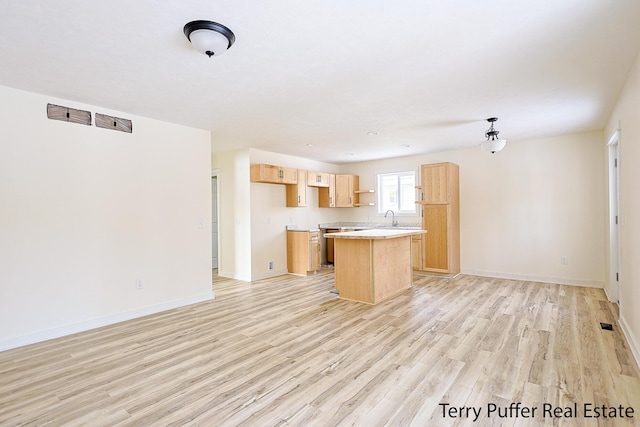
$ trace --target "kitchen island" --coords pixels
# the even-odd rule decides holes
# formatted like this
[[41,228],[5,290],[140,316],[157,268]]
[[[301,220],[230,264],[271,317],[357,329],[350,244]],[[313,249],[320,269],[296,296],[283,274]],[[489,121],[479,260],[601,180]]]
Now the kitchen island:
[[411,235],[427,233],[423,230],[409,230],[369,229],[364,230],[324,234],[324,237],[334,239],[335,286],[339,293],[340,298],[374,304],[394,296],[412,286],[411,246]]

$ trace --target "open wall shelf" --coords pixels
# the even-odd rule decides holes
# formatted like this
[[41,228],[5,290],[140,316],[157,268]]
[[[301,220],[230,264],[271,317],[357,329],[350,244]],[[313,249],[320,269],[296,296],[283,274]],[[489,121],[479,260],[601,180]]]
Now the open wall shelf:
[[[375,193],[375,190],[371,189],[367,190],[357,190],[353,192],[356,194],[371,194]],[[354,205],[357,206],[359,207],[362,206],[375,206],[375,202],[361,202]]]

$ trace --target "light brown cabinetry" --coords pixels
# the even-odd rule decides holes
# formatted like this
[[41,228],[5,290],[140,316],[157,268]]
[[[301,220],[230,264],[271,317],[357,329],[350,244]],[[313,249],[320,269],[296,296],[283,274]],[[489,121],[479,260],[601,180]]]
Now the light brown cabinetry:
[[297,184],[298,180],[298,170],[294,168],[289,168],[266,164],[256,164],[251,165],[250,174],[252,182],[275,183],[278,184]]
[[355,207],[359,202],[359,194],[355,192],[359,189],[359,177],[355,175],[336,174],[336,178],[335,189],[336,207]]
[[460,270],[459,196],[459,169],[458,165],[451,163],[421,165],[421,188],[423,196],[421,201],[417,202],[422,209],[422,228],[428,232],[422,236],[422,271],[452,276],[459,274]]
[[319,207],[336,207],[335,191],[336,189],[336,174],[330,174],[328,179],[329,183],[328,187],[319,188],[318,193]]
[[306,275],[320,270],[320,252],[319,231],[307,231],[287,230],[287,264],[288,272],[294,274]]
[[359,178],[357,175],[337,174],[329,174],[329,186],[325,188],[319,188],[319,207],[356,207],[359,202],[359,195],[357,192],[359,185]]
[[411,259],[412,269],[416,271],[421,271],[423,268],[423,262],[422,249],[423,245],[422,240],[422,235],[413,235],[411,243]]
[[303,170],[298,170],[297,172],[298,180],[297,184],[290,184],[286,185],[286,207],[302,207],[307,206],[307,171]]
[[309,236],[309,266],[308,271],[316,271],[320,270],[321,264],[320,242],[319,239],[319,232],[311,232]]
[[423,268],[432,271],[445,273],[449,272],[450,253],[449,234],[449,227],[450,205],[445,204],[443,205],[423,205],[423,229],[428,230],[427,236],[422,238],[424,242],[423,247],[424,255]]
[[[423,197],[422,201],[426,203],[451,203],[454,191],[454,186],[457,187],[457,165],[450,163],[438,163],[436,164],[422,165],[421,170],[421,186]],[[454,168],[456,169],[455,174],[455,184],[453,181]]]
[[350,233],[339,233],[327,234],[327,239],[335,239],[335,286],[340,298],[374,304],[396,295],[411,287],[412,283],[411,250],[411,241],[413,232],[397,230],[362,230]]
[[307,178],[307,186],[312,187],[329,187],[329,173],[320,172],[308,171]]

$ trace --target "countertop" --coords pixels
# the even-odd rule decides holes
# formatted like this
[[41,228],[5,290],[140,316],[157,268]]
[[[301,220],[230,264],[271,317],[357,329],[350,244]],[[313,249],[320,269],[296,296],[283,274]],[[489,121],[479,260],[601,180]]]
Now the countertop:
[[389,222],[380,223],[370,222],[345,222],[323,223],[319,224],[318,227],[323,230],[328,229],[337,229],[342,230],[346,229],[353,230],[388,229],[408,230],[419,230],[422,228],[420,223],[400,223],[393,227],[390,220]]
[[392,230],[388,229],[382,229],[370,229],[354,231],[334,233],[327,233],[323,235],[326,238],[358,239],[389,239],[427,233],[425,230],[396,229]]
[[304,232],[318,232],[321,231],[317,228],[298,228],[298,226],[296,225],[287,225],[286,229],[287,231]]

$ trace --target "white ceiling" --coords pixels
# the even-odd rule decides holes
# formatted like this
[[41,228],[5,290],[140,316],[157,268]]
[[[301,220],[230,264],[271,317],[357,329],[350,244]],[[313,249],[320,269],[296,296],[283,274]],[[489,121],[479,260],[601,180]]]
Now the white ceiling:
[[[510,141],[602,129],[640,47],[640,0],[489,0],[419,1],[341,0],[203,1],[112,0],[107,2],[60,0],[0,0],[0,85],[12,87],[212,131],[214,151],[250,147],[329,162],[340,163],[474,146],[483,139],[488,117],[497,116],[496,130]],[[236,43],[224,56],[209,58],[193,50],[182,31],[186,22],[199,19],[212,20],[230,27],[236,35]]]

